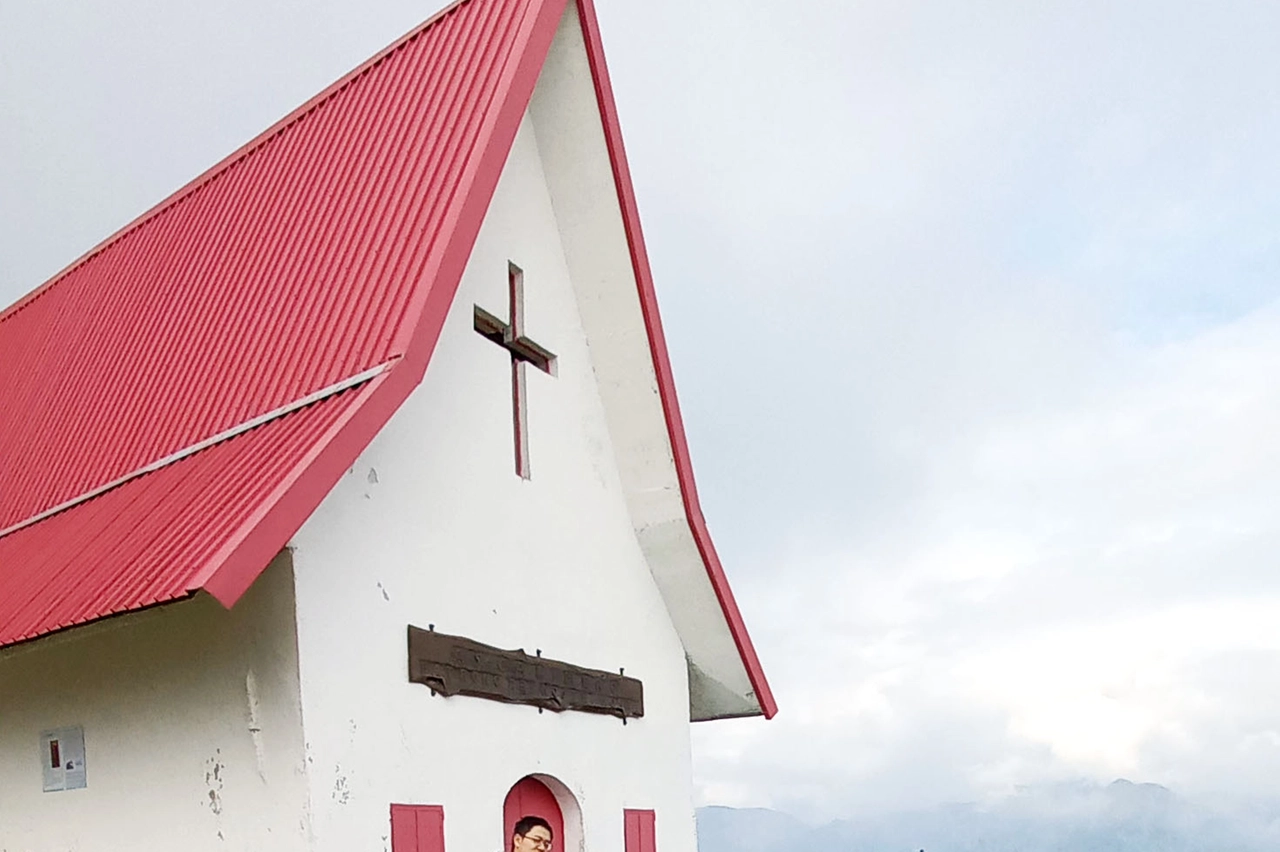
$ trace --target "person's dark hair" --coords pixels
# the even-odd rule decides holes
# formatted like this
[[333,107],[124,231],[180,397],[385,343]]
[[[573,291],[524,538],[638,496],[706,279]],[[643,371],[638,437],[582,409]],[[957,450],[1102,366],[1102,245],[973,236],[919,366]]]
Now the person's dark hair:
[[516,822],[513,831],[513,836],[518,835],[523,837],[531,830],[536,827],[542,827],[546,829],[548,833],[554,837],[554,832],[549,822],[541,817],[535,816],[525,816]]

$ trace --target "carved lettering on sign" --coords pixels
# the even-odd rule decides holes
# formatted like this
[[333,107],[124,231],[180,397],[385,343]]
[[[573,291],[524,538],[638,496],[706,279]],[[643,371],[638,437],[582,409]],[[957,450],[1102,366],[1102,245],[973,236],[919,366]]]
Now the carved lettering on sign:
[[443,696],[465,695],[510,703],[526,704],[558,712],[568,710],[613,715],[624,719],[643,717],[643,684],[638,679],[526,654],[523,650],[503,650],[466,638],[410,627],[408,631],[411,682],[425,685]]

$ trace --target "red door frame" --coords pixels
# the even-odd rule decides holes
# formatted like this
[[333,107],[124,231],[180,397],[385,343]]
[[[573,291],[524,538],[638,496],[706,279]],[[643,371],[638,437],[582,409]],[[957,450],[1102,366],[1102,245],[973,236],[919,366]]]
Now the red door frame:
[[563,814],[553,792],[542,782],[531,776],[527,776],[515,784],[509,792],[504,803],[504,852],[509,852],[515,824],[524,816],[540,816],[551,825],[553,836],[552,852],[564,852],[564,821]]

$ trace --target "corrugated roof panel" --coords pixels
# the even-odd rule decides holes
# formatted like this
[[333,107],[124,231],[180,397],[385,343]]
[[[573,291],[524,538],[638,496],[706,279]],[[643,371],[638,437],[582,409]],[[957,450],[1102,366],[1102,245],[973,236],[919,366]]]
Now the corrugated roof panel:
[[348,390],[223,442],[0,539],[0,571],[4,593],[0,597],[0,647],[110,615],[186,597],[198,587],[195,582],[214,554],[239,532],[275,490],[288,480],[339,420],[365,399],[359,390]]
[[0,317],[0,529],[4,529],[181,449],[391,358],[393,342],[401,339],[423,266],[457,211],[459,183],[499,94],[501,71],[511,59],[519,26],[538,4],[531,0],[464,0],[393,46],[113,238]]

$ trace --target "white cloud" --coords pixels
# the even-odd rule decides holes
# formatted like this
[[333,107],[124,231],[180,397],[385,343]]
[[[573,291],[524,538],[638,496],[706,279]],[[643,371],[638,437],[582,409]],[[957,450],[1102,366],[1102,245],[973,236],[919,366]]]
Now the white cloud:
[[[981,799],[1010,792],[1015,786],[1080,775],[1105,781],[1120,775],[1158,781],[1205,794],[1247,797],[1260,777],[1279,768],[1280,712],[1280,689],[1252,688],[1243,674],[1227,683],[1207,682],[1202,668],[1211,660],[1280,659],[1280,578],[1274,569],[1280,540],[1280,457],[1274,436],[1280,433],[1280,311],[1268,307],[1227,325],[1153,348],[1127,347],[1111,372],[1058,408],[1038,407],[1027,416],[995,418],[937,459],[928,487],[899,526],[843,538],[836,532],[799,546],[776,580],[751,585],[752,598],[772,587],[756,618],[779,680],[783,714],[774,725],[698,730],[703,778],[733,773],[736,801],[791,799],[774,777],[786,771],[789,784],[805,784],[807,804],[827,813],[915,805],[929,795]],[[1250,703],[1255,715],[1245,719],[1238,708]],[[747,784],[740,760],[758,781]],[[709,785],[704,796],[730,794]]]

